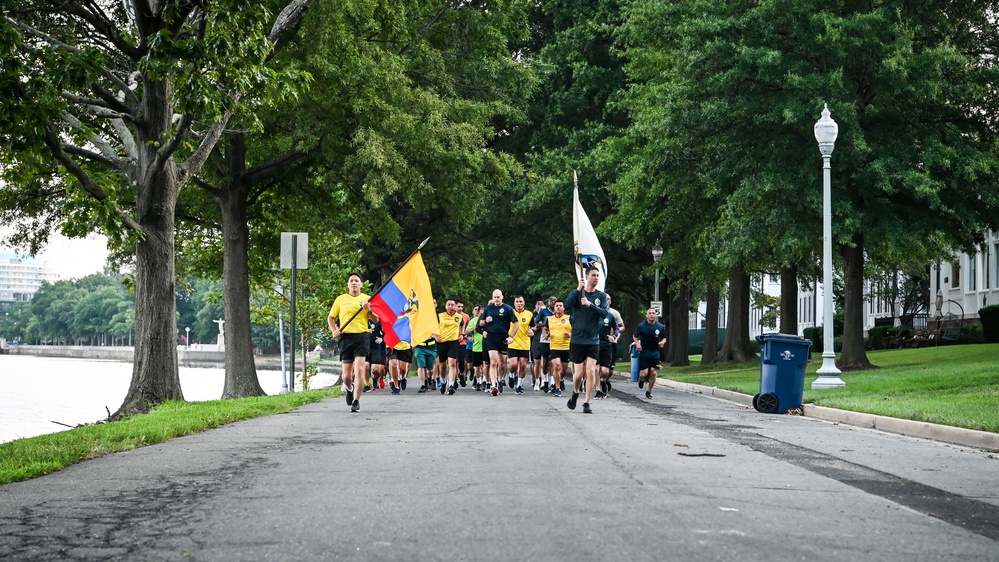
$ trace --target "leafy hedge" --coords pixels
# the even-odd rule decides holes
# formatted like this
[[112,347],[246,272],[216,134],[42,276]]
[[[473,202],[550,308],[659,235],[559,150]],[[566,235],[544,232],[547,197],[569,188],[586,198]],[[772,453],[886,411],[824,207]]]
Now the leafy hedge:
[[981,321],[985,343],[999,343],[999,305],[990,305],[979,309],[978,313]]

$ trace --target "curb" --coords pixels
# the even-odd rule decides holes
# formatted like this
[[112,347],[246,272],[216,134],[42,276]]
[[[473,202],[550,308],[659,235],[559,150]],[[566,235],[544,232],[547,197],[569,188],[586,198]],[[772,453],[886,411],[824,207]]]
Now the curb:
[[[804,416],[821,420],[874,429],[908,436],[921,438],[981,449],[999,450],[999,433],[994,433],[890,417],[836,409],[808,404],[804,404],[802,408]],[[705,395],[752,407],[752,395],[706,386],[660,378],[657,382],[683,392]],[[630,382],[630,373],[626,377]]]

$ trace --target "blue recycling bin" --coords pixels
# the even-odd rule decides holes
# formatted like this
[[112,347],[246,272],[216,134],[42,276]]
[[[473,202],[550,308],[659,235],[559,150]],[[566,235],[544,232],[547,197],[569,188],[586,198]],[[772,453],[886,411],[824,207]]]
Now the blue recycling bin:
[[784,334],[764,334],[756,338],[761,344],[761,364],[760,391],[753,399],[753,405],[756,410],[763,413],[784,413],[789,410],[798,408],[802,405],[806,367],[810,355],[811,341],[797,336]]
[[630,347],[631,359],[631,382],[635,383],[639,382],[640,368],[640,362],[639,360],[640,354],[635,343],[632,343]]

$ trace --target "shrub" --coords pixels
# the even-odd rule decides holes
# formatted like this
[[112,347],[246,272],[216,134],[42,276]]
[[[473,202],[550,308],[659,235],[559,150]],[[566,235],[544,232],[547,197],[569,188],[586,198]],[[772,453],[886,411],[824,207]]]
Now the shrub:
[[999,343],[999,305],[991,305],[981,308],[978,312],[981,322],[983,333],[984,343]]
[[983,328],[981,324],[976,323],[974,324],[966,324],[962,326],[960,338],[960,343],[969,344],[980,344],[985,343]]
[[877,350],[884,349],[883,338],[890,334],[893,335],[896,333],[896,329],[892,326],[878,326],[870,328],[868,331],[869,337],[869,343],[868,348],[871,350]]

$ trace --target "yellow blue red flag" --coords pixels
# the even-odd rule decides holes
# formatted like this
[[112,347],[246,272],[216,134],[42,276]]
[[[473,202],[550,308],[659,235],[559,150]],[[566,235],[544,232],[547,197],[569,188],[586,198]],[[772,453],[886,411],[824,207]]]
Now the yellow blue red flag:
[[420,252],[416,252],[370,300],[370,307],[379,315],[385,335],[385,342],[390,350],[400,341],[405,341],[411,344],[423,342],[439,329],[439,325],[429,278]]

